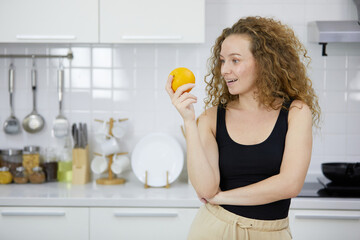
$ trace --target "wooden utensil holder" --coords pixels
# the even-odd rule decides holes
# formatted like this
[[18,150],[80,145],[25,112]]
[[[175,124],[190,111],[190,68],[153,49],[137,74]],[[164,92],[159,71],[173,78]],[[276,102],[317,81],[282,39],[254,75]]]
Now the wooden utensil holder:
[[89,182],[90,180],[90,170],[89,157],[89,153],[88,146],[85,147],[87,148],[74,148],[72,152],[73,159],[72,164],[72,184],[85,184]]

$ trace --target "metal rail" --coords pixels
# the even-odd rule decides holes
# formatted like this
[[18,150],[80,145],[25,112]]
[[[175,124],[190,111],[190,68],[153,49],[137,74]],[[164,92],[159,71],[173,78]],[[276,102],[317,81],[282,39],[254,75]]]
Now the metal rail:
[[66,58],[70,60],[74,59],[73,58],[73,54],[71,50],[70,49],[67,55],[51,55],[27,54],[5,54],[1,55],[0,53],[0,58],[35,58]]

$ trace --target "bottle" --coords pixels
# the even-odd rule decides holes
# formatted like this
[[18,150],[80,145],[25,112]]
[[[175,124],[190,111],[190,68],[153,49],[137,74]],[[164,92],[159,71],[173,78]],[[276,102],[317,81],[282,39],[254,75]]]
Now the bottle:
[[28,177],[26,171],[24,167],[20,166],[21,167],[17,167],[15,173],[14,178],[14,182],[18,184],[23,184],[28,182]]
[[58,164],[57,159],[55,152],[53,148],[46,148],[44,153],[44,157],[43,166],[47,182],[52,182],[57,181]]
[[41,167],[37,166],[32,169],[32,173],[29,175],[29,179],[31,183],[35,183],[36,184],[45,182],[45,174]]
[[66,182],[71,183],[72,181],[72,157],[71,152],[68,148],[64,148],[60,154],[60,157],[58,163],[57,178],[59,182]]

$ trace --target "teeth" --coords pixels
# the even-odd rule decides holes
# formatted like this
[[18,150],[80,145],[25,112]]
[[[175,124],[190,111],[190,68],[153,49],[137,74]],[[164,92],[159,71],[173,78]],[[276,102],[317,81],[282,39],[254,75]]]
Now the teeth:
[[235,80],[228,80],[227,82],[229,83],[237,81],[237,79],[233,79]]

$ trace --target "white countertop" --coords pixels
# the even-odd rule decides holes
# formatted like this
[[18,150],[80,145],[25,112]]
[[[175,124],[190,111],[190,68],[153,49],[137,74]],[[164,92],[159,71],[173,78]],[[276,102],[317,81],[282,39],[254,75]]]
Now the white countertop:
[[[134,177],[130,175],[125,184],[117,185],[98,185],[95,181],[84,185],[75,185],[57,182],[38,184],[16,184],[0,185],[0,207],[10,206],[65,207],[162,207],[197,208],[202,205],[191,185],[178,181],[172,184],[169,189],[161,188],[151,188],[145,189],[143,184]],[[360,210],[360,198],[306,198],[299,197],[292,199],[291,209],[299,209]]]

